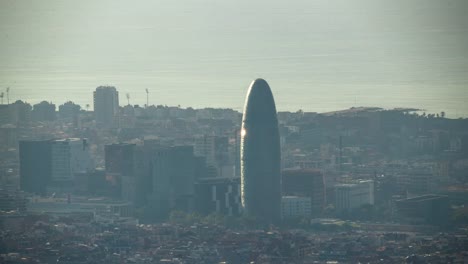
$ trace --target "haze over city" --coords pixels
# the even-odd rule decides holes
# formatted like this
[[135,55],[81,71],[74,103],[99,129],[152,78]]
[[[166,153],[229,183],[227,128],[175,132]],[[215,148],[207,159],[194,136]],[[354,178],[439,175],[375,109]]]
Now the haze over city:
[[146,101],[145,88],[150,90],[150,104],[179,105],[186,107],[220,107],[241,110],[246,82],[261,76],[269,81],[276,89],[278,110],[326,112],[357,106],[398,107],[413,107],[436,113],[443,111],[450,117],[467,116],[468,54],[468,23],[466,18],[467,2],[463,0],[442,1],[432,0],[404,1],[363,0],[351,1],[302,0],[290,1],[189,1],[55,1],[7,1],[0,2],[0,89],[11,87],[11,100],[21,99],[33,104],[45,100],[58,104],[71,100],[81,105],[92,104],[91,92],[99,85],[113,85],[119,89],[122,98],[128,92],[131,97],[131,103],[143,105]]
[[62,1],[4,0],[0,2],[0,263],[10,264],[185,263],[383,263],[468,263],[468,18],[468,1],[460,0],[362,0],[224,1],[212,0],[150,1],[106,0]]

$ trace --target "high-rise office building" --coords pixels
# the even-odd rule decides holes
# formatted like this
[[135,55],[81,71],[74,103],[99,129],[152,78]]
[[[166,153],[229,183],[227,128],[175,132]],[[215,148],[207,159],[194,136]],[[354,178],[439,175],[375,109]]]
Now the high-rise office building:
[[51,147],[50,140],[44,140],[42,141],[20,141],[19,144],[20,174],[20,186],[21,190],[32,193],[45,194],[47,190],[47,187],[50,181],[52,168],[51,155]]
[[212,213],[216,213],[228,216],[238,216],[242,213],[242,208],[240,200],[240,178],[236,177],[216,178],[202,178],[198,180],[195,186],[195,206],[197,211],[202,214],[207,215]]
[[69,139],[33,141],[20,141],[20,184],[22,190],[33,193],[44,194],[48,191],[48,188],[54,188],[54,191],[64,191],[63,187],[72,188],[75,180],[75,175],[79,173],[85,173],[94,169],[94,165],[90,155],[88,145],[86,139],[71,138]]
[[216,175],[211,176],[218,177],[234,177],[234,165],[229,159],[229,138],[225,136],[209,136],[205,135],[203,136],[195,138],[194,152],[196,156],[205,157],[206,165],[214,171]]
[[241,201],[246,214],[251,216],[255,216],[258,220],[266,222],[276,222],[280,220],[281,216],[281,187],[280,142],[277,115],[273,96],[269,86],[265,80],[261,79],[257,79],[250,84],[246,99],[242,121],[241,140]]
[[119,143],[117,144],[105,145],[105,167],[107,173],[113,173],[127,176],[132,178],[134,173],[134,168],[135,158],[134,154],[136,146],[135,144],[125,143]]
[[73,178],[73,174],[72,174],[70,161],[71,159],[71,155],[70,146],[66,140],[59,140],[51,142],[51,146],[52,168],[51,175],[52,181],[57,182],[55,183],[71,182]]
[[324,178],[322,172],[318,170],[308,169],[288,169],[283,171],[282,176],[282,191],[283,195],[288,196],[293,196],[306,197],[310,200],[311,214],[317,217],[321,213],[325,205],[325,187]]
[[118,92],[115,87],[109,86],[99,86],[94,93],[94,112],[96,121],[98,125],[105,127],[112,127],[118,125],[119,107],[119,97]]
[[216,136],[212,136],[204,135],[195,138],[194,151],[194,155],[204,157],[207,165],[215,167],[217,165],[216,162]]
[[51,178],[55,183],[66,182],[72,183],[76,173],[85,173],[95,168],[89,152],[89,147],[86,139],[74,138],[65,139],[55,140],[51,141],[51,159],[52,165]]
[[136,144],[121,143],[117,144],[105,145],[105,162],[106,176],[114,182],[120,191],[119,195],[121,199],[132,202],[135,200],[136,178]]
[[148,203],[152,207],[157,218],[163,218],[167,217],[170,211],[174,210],[189,211],[193,211],[194,207],[194,197],[195,191],[194,187],[197,176],[197,160],[193,152],[193,146],[173,146],[171,147],[161,147],[155,151],[152,155],[150,183],[147,183],[152,187],[147,191]]

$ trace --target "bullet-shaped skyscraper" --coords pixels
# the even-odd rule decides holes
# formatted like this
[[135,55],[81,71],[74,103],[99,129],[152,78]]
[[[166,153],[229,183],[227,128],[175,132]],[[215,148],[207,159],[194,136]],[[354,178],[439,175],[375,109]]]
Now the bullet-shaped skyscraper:
[[241,199],[244,211],[247,215],[254,216],[260,221],[273,222],[279,221],[281,216],[281,185],[280,144],[278,124],[276,110],[273,95],[267,82],[262,79],[257,79],[250,84],[246,99],[243,116],[241,135]]

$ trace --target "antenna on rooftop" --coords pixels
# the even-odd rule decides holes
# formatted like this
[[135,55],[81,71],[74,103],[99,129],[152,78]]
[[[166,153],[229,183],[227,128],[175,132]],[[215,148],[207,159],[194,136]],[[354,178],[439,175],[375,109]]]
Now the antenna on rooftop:
[[126,93],[126,97],[128,102],[128,105],[130,105],[130,94],[128,93]]
[[1,101],[2,106],[3,104],[4,92],[1,92],[0,95]]

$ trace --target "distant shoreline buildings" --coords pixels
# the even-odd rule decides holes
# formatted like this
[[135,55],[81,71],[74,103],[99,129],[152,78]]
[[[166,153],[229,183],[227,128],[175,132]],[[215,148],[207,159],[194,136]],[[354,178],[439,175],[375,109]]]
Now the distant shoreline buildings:
[[94,109],[95,119],[97,124],[104,127],[115,127],[118,125],[119,107],[119,94],[115,87],[111,86],[99,86],[93,94]]

